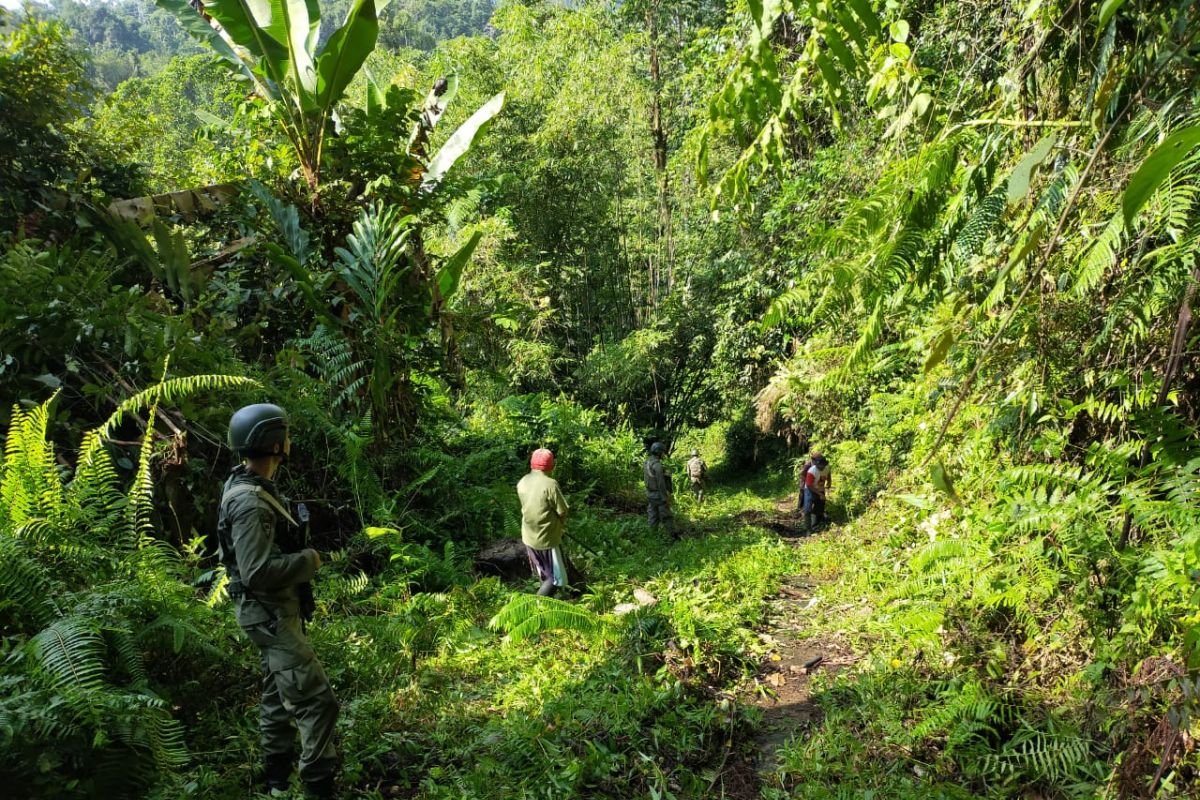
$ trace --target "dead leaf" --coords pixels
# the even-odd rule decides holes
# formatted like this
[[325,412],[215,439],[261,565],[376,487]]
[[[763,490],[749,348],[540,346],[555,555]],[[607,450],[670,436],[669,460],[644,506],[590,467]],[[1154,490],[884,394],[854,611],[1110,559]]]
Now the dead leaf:
[[659,602],[658,599],[647,591],[639,587],[640,588],[635,588],[633,594],[636,601],[643,606],[651,606],[655,605]]

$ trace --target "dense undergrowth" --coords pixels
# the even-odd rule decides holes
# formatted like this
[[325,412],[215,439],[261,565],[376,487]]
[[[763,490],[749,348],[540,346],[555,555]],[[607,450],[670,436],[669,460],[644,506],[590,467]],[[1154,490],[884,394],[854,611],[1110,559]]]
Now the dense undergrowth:
[[[732,786],[758,718],[732,699],[753,687],[774,588],[788,574],[820,582],[806,635],[854,644],[855,667],[815,678],[819,719],[784,748],[777,774],[741,781],[773,797],[1170,797],[1196,794],[1195,706],[1200,690],[1200,508],[1195,307],[1200,271],[1200,5],[1193,0],[521,2],[418,0],[291,3],[267,24],[268,3],[155,1],[156,7],[60,1],[0,13],[0,397],[5,455],[0,471],[0,784],[32,797],[233,797],[247,793],[255,761],[256,654],[233,622],[213,540],[231,410],[268,399],[289,409],[295,450],[279,484],[313,510],[312,543],[326,554],[312,639],[341,699],[347,797],[711,797]],[[537,446],[553,447],[572,508],[570,548],[589,578],[586,594],[569,604],[530,600],[529,589],[472,573],[477,550],[520,529],[514,485]],[[686,452],[698,446],[714,471],[710,504],[680,500],[690,535],[671,543],[641,521],[640,459],[652,440],[668,441],[678,484]],[[837,530],[792,548],[760,526],[813,448],[833,461]],[[659,602],[615,615],[639,587]]]
[[[715,763],[744,716],[716,696],[755,669],[755,627],[764,618],[766,599],[793,562],[792,550],[761,530],[726,527],[730,512],[756,500],[752,493],[718,498],[691,522],[688,539],[673,543],[635,517],[587,505],[592,486],[564,481],[573,504],[571,551],[588,577],[589,591],[576,605],[550,604],[549,612],[573,609],[574,621],[549,621],[549,632],[513,642],[490,623],[514,595],[495,578],[476,580],[453,539],[439,551],[407,540],[402,529],[374,527],[333,556],[318,588],[321,614],[310,635],[343,702],[344,780],[355,796],[482,797],[698,795],[717,782]],[[126,501],[108,455],[91,434],[95,472],[80,472],[64,490],[44,442],[47,406],[15,420],[2,486],[10,514],[4,574],[9,696],[2,709],[7,752],[17,757],[6,768],[6,779],[46,796],[113,796],[146,791],[159,775],[150,796],[233,796],[249,790],[257,730],[256,658],[233,624],[218,581],[146,536],[151,495],[140,480]],[[659,603],[620,618],[609,613],[637,586],[652,592]],[[467,458],[455,481],[464,503],[496,487],[470,481],[477,461]],[[590,439],[619,462],[621,439]],[[134,576],[141,593],[120,589]],[[169,707],[187,709],[180,721],[166,712]],[[505,496],[499,534],[513,499]],[[212,388],[212,382],[195,382],[189,389]],[[369,572],[355,565],[383,563]],[[514,481],[520,465],[507,466]]]

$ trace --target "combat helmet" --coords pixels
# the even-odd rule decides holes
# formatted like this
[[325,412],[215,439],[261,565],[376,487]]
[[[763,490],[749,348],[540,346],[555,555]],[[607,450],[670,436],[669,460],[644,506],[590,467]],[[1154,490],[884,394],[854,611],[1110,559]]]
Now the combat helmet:
[[284,456],[284,448],[288,433],[289,424],[286,412],[278,406],[264,403],[245,406],[234,413],[229,424],[228,438],[230,447],[242,457],[261,457],[277,455]]

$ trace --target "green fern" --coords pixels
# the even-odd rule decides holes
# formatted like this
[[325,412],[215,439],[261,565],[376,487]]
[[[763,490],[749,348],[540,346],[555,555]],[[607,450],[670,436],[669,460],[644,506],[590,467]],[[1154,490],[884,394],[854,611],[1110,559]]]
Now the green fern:
[[606,623],[595,614],[577,605],[553,598],[524,594],[515,594],[496,614],[489,623],[489,627],[505,632],[509,640],[515,643],[525,640],[545,631],[560,630],[591,636],[608,629]]
[[11,621],[4,626],[6,630],[17,631],[30,627],[36,630],[48,625],[61,614],[55,598],[56,594],[50,572],[32,556],[19,537],[11,537],[0,534],[0,618]]
[[[147,409],[154,405],[169,404],[202,392],[224,391],[231,389],[262,389],[261,384],[254,379],[229,375],[209,374],[165,379],[123,401],[106,421],[97,430],[98,436],[93,447],[98,447],[101,441],[111,437],[112,433],[124,420],[125,415]],[[86,460],[92,455],[92,451],[84,451],[81,455],[81,460]]]
[[134,545],[141,548],[145,542],[153,541],[155,531],[152,519],[154,485],[151,470],[151,461],[153,454],[153,438],[152,434],[157,413],[157,404],[151,406],[147,420],[147,434],[141,443],[134,483],[130,491],[129,518],[129,529],[136,538]]
[[14,407],[5,447],[5,457],[0,479],[0,523],[13,528],[19,528],[34,520],[51,518],[63,504],[63,487],[47,432],[50,411],[57,397],[57,393],[43,404],[27,411]]
[[1007,780],[1020,779],[1031,782],[1043,782],[1053,785],[1059,785],[1086,777],[1093,768],[1091,744],[1087,739],[1051,720],[1046,730],[1023,724],[1016,734],[995,752],[985,755],[983,761],[984,768],[999,778]]
[[105,658],[108,649],[94,621],[73,616],[59,619],[36,635],[31,641],[31,653],[41,671],[52,688],[74,692],[99,692],[104,688],[107,669]]

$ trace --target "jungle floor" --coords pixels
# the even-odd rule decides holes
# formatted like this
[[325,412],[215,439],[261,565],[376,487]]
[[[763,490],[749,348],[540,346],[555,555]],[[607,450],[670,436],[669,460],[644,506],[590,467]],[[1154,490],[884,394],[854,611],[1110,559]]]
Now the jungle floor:
[[[780,749],[806,736],[821,720],[820,708],[812,697],[812,681],[818,670],[831,676],[859,660],[845,636],[813,633],[812,612],[820,602],[819,582],[811,576],[802,573],[781,575],[778,591],[767,599],[766,621],[753,632],[767,648],[757,674],[736,689],[737,701],[759,711],[757,723],[745,736],[731,742],[731,756],[721,771],[718,796],[739,800],[762,797],[763,788],[779,783]],[[797,507],[798,497],[791,495],[775,501],[771,512],[751,510],[736,514],[736,521],[774,534],[791,548],[802,549],[810,543],[810,536],[836,536],[842,527],[829,524],[810,534]]]
[[[885,790],[895,776],[907,784],[913,780],[913,764],[829,715],[842,713],[835,687],[882,662],[861,626],[880,611],[845,579],[862,559],[861,522],[841,520],[835,494],[830,511],[835,523],[808,536],[795,512],[791,482],[781,476],[716,486],[703,506],[681,496],[676,509],[682,535],[678,541],[648,530],[643,519],[627,511],[577,508],[569,523],[572,553],[589,578],[588,593],[573,606],[598,613],[611,636],[548,630],[518,642],[498,637],[487,622],[514,594],[533,590],[532,581],[505,586],[493,577],[445,595],[446,636],[436,650],[413,659],[413,673],[374,675],[358,668],[333,677],[342,697],[351,697],[344,744],[359,764],[344,777],[355,798],[623,798],[767,800],[825,795],[805,770],[820,739],[831,734],[860,737],[854,748],[877,771],[861,785]],[[353,665],[368,646],[384,646],[361,635],[368,618],[351,615],[313,634],[317,653],[337,651],[336,660]],[[855,792],[857,766],[849,761],[828,781]],[[612,612],[650,599],[626,618]],[[247,704],[246,728],[252,729],[251,704]]]

